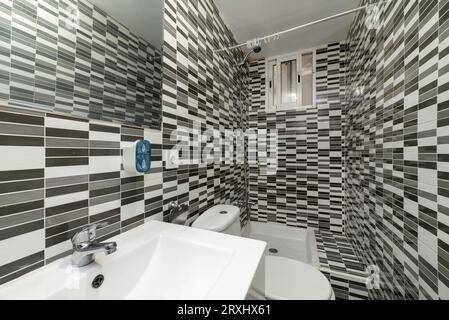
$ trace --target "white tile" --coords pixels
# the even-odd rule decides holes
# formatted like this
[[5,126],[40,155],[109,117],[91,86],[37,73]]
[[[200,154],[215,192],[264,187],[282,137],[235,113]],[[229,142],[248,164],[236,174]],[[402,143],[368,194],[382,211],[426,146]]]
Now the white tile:
[[124,170],[122,170],[121,173],[121,178],[126,178],[140,176],[145,175],[142,173],[137,173],[137,174],[134,172],[128,172]]
[[93,141],[105,141],[120,142],[120,134],[106,132],[90,131],[89,135],[89,139]]
[[440,154],[449,154],[449,144],[439,144],[437,147],[437,153]]
[[121,124],[105,121],[92,119],[88,122],[91,124],[95,124],[109,127],[113,127],[120,128],[121,126]]
[[51,247],[45,249],[45,259],[49,259],[63,253],[68,251],[73,248],[70,240],[66,240],[66,241],[59,243]]
[[45,198],[45,207],[47,208],[61,205],[75,202],[88,199],[89,197],[89,193],[88,191],[84,191],[82,192],[74,193],[70,194],[52,197],[49,197]]
[[438,185],[438,175],[436,170],[427,169],[419,168],[418,171],[418,182],[421,184],[436,186]]
[[67,177],[72,176],[85,175],[89,174],[89,166],[85,165],[81,166],[75,166],[53,167],[49,167],[45,168],[45,175],[46,179],[51,178]]
[[37,169],[41,169],[45,167],[45,147],[34,147],[12,146],[0,146],[0,171],[19,170]]
[[404,198],[404,210],[410,214],[417,218],[419,217],[419,213],[418,204],[414,201]]
[[404,147],[404,160],[417,161],[418,161],[418,147]]
[[145,207],[143,199],[142,201],[137,201],[137,202],[126,205],[121,208],[121,221],[123,221],[131,218],[144,213],[145,211]]
[[432,121],[428,122],[419,122],[418,125],[418,131],[421,132],[429,131],[437,129],[437,121]]
[[89,209],[89,215],[92,216],[101,213],[109,211],[120,207],[121,205],[121,200],[116,200],[105,203],[99,204],[100,205],[90,206]]
[[89,129],[89,123],[87,122],[76,121],[57,118],[47,117],[45,119],[45,126],[47,127],[72,130],[84,131],[88,131]]
[[145,223],[152,221],[163,221],[163,212],[162,212],[160,213],[159,213],[155,215],[149,217],[145,219]]
[[100,157],[102,156],[97,157],[93,156],[89,158],[89,173],[92,174],[112,172],[119,172],[121,169],[122,157],[120,156],[108,156]]
[[433,105],[418,111],[418,124],[425,123],[431,121],[436,120],[438,116],[438,109],[437,105]]
[[157,172],[159,173],[154,173],[146,174],[144,179],[145,187],[162,184],[163,180],[163,177],[162,172]]
[[[425,253],[429,250],[434,251],[436,251],[438,247],[438,240],[437,236],[434,235],[425,229],[419,226],[418,229],[418,245],[419,253]],[[434,249],[429,249],[431,248],[436,248]],[[433,261],[431,259],[429,262]],[[436,262],[436,259],[435,261],[432,262]]]
[[439,162],[438,165],[438,171],[449,172],[449,163],[447,162]]
[[24,234],[1,241],[0,242],[0,266],[6,264],[10,263],[17,260],[28,256],[41,251],[45,250],[45,233],[44,229],[40,229],[29,233]]
[[[418,145],[419,147],[428,146],[434,146],[438,144],[438,138],[436,137],[431,137],[427,138],[424,138],[418,139]],[[427,123],[431,123],[433,122],[429,122]]]
[[182,184],[178,184],[178,194],[188,193],[189,191],[189,183],[186,183]]

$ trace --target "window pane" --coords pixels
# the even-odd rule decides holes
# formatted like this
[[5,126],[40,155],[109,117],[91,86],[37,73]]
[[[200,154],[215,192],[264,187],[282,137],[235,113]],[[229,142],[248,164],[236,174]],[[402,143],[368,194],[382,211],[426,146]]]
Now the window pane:
[[291,104],[297,102],[297,62],[295,58],[294,60],[286,61],[281,63],[281,104]]
[[301,71],[302,79],[302,86],[301,84],[302,92],[302,106],[308,106],[313,105],[313,53],[302,54],[302,67]]

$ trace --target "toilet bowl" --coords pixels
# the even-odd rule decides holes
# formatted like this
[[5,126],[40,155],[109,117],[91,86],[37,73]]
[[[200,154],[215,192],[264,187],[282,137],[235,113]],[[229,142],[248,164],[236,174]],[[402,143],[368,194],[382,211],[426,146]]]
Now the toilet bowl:
[[[283,257],[273,256],[264,256],[264,268],[259,269],[254,278],[251,288],[248,293],[249,299],[290,300],[335,300],[334,293],[328,280],[319,270],[308,264],[295,260]],[[241,236],[240,219],[240,208],[229,205],[217,205],[204,212],[192,225],[192,227],[218,232],[222,232],[230,235]]]
[[334,300],[334,295],[331,286],[328,280],[319,270],[308,264],[295,260],[287,258],[274,256],[265,256],[265,269],[264,276],[256,276],[252,284],[249,296],[254,299],[283,300]]

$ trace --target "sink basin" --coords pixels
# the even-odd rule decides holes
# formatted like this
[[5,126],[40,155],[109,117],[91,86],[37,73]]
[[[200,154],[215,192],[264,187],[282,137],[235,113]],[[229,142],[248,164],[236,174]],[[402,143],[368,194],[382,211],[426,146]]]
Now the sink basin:
[[264,242],[221,234],[193,228],[153,221],[111,239],[117,242],[118,251],[110,256],[97,255],[94,263],[82,268],[76,268],[71,265],[71,256],[61,259],[0,287],[0,299],[26,299],[75,300],[84,299],[91,300],[134,299],[138,300],[151,299],[163,300],[168,299],[176,300],[225,299],[241,300],[245,298],[266,246]]

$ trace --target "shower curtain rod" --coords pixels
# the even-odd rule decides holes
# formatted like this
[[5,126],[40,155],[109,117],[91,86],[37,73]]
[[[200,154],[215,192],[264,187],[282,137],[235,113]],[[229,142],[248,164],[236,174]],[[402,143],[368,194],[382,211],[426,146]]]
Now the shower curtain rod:
[[360,11],[361,11],[373,6],[377,6],[391,2],[392,0],[383,0],[385,1],[380,1],[376,3],[368,4],[364,6],[355,8],[348,11],[337,14],[311,22],[298,26],[279,32],[266,36],[258,38],[236,45],[219,49],[214,50],[214,52],[218,52],[236,49],[242,47],[247,46],[252,43],[258,43],[261,41],[273,38],[291,32],[324,22],[341,17],[347,15]]

